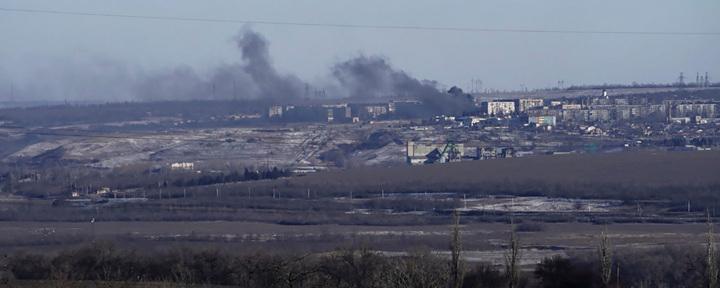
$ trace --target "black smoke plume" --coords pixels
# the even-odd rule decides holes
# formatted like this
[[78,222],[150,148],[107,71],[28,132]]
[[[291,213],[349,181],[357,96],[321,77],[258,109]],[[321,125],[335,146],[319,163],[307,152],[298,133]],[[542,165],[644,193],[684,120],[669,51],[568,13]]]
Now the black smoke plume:
[[201,99],[257,99],[275,102],[300,97],[306,84],[294,75],[283,75],[277,72],[272,65],[269,54],[268,43],[263,36],[249,29],[245,29],[234,38],[243,60],[241,63],[227,64],[216,68],[204,79],[190,68],[182,68],[148,77],[139,83],[136,90],[139,98],[143,100],[178,100]]
[[419,100],[429,109],[433,112],[448,113],[461,113],[473,108],[472,98],[460,91],[454,90],[444,93],[439,90],[437,82],[417,79],[412,77],[404,71],[395,69],[391,65],[386,59],[374,56],[361,56],[335,65],[331,72],[340,84],[341,88],[345,90],[350,98],[361,99],[412,99]]
[[148,73],[130,69],[127,65],[111,61],[76,61],[72,63],[62,62],[38,71],[33,80],[23,84],[15,84],[13,94],[20,100],[37,100],[49,95],[56,100],[69,100],[124,101],[129,100],[152,101],[181,100],[257,100],[276,103],[296,102],[304,97],[312,97],[316,93],[309,93],[310,89],[330,92],[319,94],[329,98],[346,98],[367,101],[409,100],[413,99],[421,101],[428,113],[459,113],[473,106],[464,93],[445,93],[440,91],[436,82],[416,79],[404,71],[394,68],[386,58],[374,56],[360,56],[334,65],[326,82],[315,87],[304,82],[294,75],[280,73],[274,68],[269,52],[269,43],[262,35],[249,29],[244,29],[233,39],[240,53],[239,61],[214,67],[207,73],[199,73],[190,66],[181,66],[160,72]]

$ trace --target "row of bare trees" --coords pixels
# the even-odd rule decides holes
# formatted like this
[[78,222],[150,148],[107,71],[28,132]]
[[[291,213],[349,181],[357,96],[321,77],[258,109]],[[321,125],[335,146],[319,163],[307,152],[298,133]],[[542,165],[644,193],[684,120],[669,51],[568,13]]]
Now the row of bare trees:
[[169,250],[150,253],[119,249],[109,243],[99,242],[78,249],[62,251],[52,256],[30,253],[20,253],[4,258],[0,266],[0,279],[38,279],[62,281],[107,281],[123,283],[157,282],[239,286],[244,287],[381,287],[506,287],[510,288],[531,287],[596,287],[609,288],[632,287],[697,287],[718,288],[719,269],[713,226],[709,217],[704,249],[697,247],[665,247],[643,250],[614,251],[607,228],[599,234],[596,255],[580,254],[568,257],[557,256],[545,259],[535,266],[532,274],[522,267],[522,246],[519,235],[512,223],[505,251],[505,262],[502,268],[485,263],[475,264],[466,263],[463,253],[460,214],[456,210],[451,227],[449,259],[427,250],[414,250],[399,256],[392,256],[366,248],[343,249],[321,254],[283,255],[260,253],[249,255],[232,255],[219,250]]
[[[582,255],[566,258],[555,256],[543,260],[536,267],[532,276],[524,274],[521,265],[522,249],[515,226],[511,219],[511,227],[505,253],[505,263],[501,287],[515,288],[522,287],[542,287],[546,288],[571,287],[596,287],[609,288],[632,287],[699,287],[716,288],[720,287],[720,265],[714,235],[714,226],[708,211],[707,216],[707,230],[705,238],[704,251],[700,252],[697,246],[666,246],[660,248],[636,251],[631,250],[619,255],[613,251],[607,227],[599,233],[596,256]],[[463,271],[462,249],[459,225],[459,214],[455,211],[451,236],[450,287],[479,287],[463,285]],[[627,275],[626,279],[621,279],[621,271]]]

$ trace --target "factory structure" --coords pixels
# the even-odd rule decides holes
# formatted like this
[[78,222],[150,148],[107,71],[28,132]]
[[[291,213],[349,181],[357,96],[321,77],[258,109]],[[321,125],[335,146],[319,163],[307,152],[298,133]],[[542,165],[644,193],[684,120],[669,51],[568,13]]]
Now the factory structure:
[[407,154],[406,159],[407,164],[412,165],[443,163],[477,160],[485,160],[503,158],[510,158],[515,157],[515,152],[513,148],[509,147],[476,147],[466,146],[465,144],[448,142],[439,144],[437,143],[420,143],[412,141],[408,141],[406,145]]

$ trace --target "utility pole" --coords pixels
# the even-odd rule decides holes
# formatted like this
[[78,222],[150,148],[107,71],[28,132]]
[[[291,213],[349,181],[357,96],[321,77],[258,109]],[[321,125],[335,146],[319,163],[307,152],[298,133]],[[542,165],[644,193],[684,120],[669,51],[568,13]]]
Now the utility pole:
[[90,222],[91,224],[91,238],[93,242],[95,239],[95,218],[93,217]]

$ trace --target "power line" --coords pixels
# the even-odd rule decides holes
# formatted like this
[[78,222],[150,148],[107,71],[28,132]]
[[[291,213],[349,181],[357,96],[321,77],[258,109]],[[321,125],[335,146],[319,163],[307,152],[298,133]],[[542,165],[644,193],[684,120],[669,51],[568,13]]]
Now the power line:
[[225,19],[219,18],[187,17],[143,15],[88,12],[34,9],[8,8],[0,7],[0,12],[44,14],[119,18],[170,21],[221,23],[248,24],[283,26],[310,27],[350,28],[357,29],[400,30],[435,31],[468,32],[507,33],[535,33],[558,34],[588,34],[611,35],[633,35],[666,36],[720,36],[720,32],[668,31],[631,31],[587,30],[574,30],[570,29],[566,30],[556,29],[521,29],[499,28],[457,27],[424,26],[406,25],[383,25],[328,23],[270,21],[262,20]]

